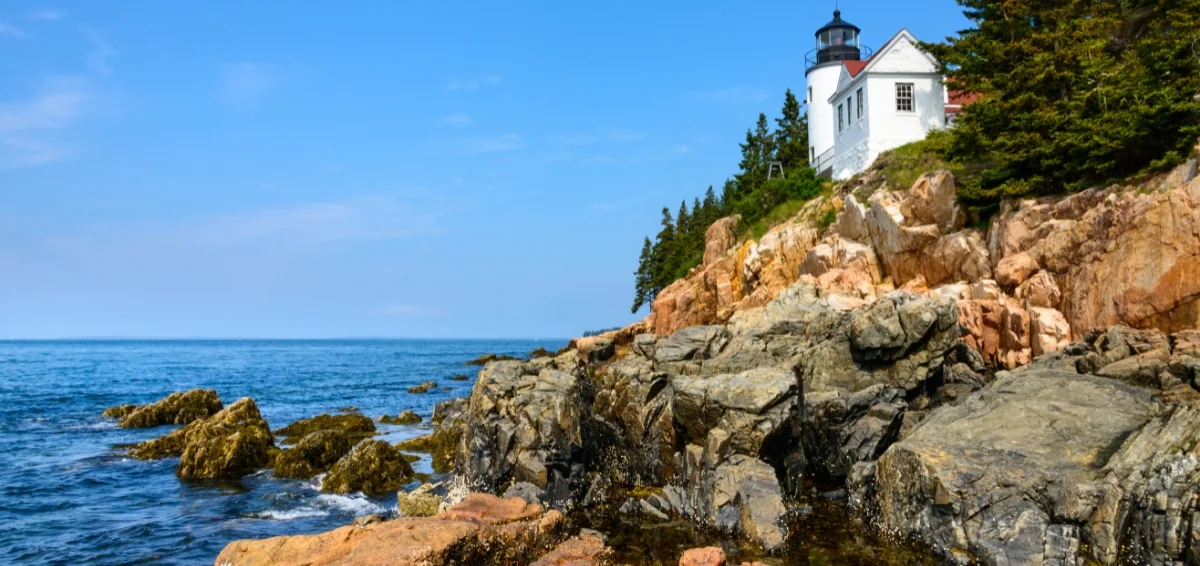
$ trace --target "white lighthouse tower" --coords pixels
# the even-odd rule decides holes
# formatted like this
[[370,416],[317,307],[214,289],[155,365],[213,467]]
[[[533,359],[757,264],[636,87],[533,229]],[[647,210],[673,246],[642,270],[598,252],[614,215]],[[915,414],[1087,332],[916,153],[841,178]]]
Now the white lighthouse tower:
[[835,122],[834,107],[827,102],[837,89],[844,61],[860,61],[864,53],[860,42],[860,29],[841,18],[841,11],[835,10],[833,19],[816,32],[817,47],[806,56],[806,72],[809,140],[810,144],[810,164],[820,174],[828,174],[833,166],[835,138]]

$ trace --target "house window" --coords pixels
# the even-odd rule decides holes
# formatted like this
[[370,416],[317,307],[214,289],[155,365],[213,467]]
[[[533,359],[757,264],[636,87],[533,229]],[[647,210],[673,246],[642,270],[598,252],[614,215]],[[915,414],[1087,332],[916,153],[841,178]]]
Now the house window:
[[914,112],[914,85],[911,83],[896,83],[896,103],[897,111],[902,112]]
[[843,131],[845,122],[844,117],[844,105],[839,104],[838,109],[838,131],[839,133]]
[[861,122],[864,110],[863,89],[859,88],[856,94],[857,116]]
[[808,98],[806,102],[806,103],[811,105],[813,101],[813,94],[812,89],[810,86],[808,89]]
[[847,98],[845,105],[847,109],[847,120],[849,124],[853,124],[855,120],[853,114],[851,102],[851,98]]

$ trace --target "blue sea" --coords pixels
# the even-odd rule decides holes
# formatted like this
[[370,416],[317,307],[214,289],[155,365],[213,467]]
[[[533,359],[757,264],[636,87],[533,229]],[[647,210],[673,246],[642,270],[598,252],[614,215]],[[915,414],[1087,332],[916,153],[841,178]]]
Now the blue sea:
[[[539,346],[554,351],[566,341],[460,340],[230,341],[30,341],[0,342],[0,564],[210,564],[229,540],[323,531],[347,524],[357,515],[390,513],[395,507],[394,494],[373,497],[321,494],[315,482],[275,479],[266,471],[235,481],[211,482],[180,481],[174,474],[176,459],[148,462],[126,458],[116,446],[165,435],[172,427],[138,430],[121,429],[100,413],[112,405],[153,402],[171,393],[196,388],[215,388],[226,405],[241,397],[252,397],[273,430],[301,418],[353,407],[372,418],[413,408],[426,422],[416,426],[378,426],[393,443],[426,432],[435,402],[468,395],[479,369],[463,363],[484,353],[524,355]],[[430,379],[442,387],[426,394],[408,394],[407,388]],[[418,471],[431,472],[427,458],[413,466]],[[471,376],[469,381],[449,381],[455,373]]]

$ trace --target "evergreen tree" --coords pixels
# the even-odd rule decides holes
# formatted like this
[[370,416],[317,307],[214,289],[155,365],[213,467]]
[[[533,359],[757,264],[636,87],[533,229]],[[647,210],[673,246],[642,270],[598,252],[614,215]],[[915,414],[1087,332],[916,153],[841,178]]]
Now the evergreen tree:
[[662,212],[661,229],[656,237],[651,256],[652,271],[650,301],[662,289],[674,281],[674,267],[672,263],[675,240],[675,223],[668,208],[663,206]]
[[981,162],[988,166],[976,187],[967,187],[959,196],[983,204],[1004,197],[1082,189],[1181,161],[1200,133],[1200,0],[1071,0],[1055,2],[1032,0],[957,0],[975,26],[942,43],[925,46],[938,58],[951,88],[979,95],[978,101],[967,105],[951,132],[949,151],[953,157]]
[[775,135],[776,154],[775,159],[783,163],[784,168],[788,171],[802,167],[807,167],[809,159],[807,121],[807,115],[803,114],[801,104],[789,88],[785,94],[785,100],[781,112],[781,117],[776,119],[777,128]]
[[638,267],[635,273],[635,296],[632,308],[630,313],[635,313],[644,305],[653,300],[654,290],[652,287],[653,271],[652,258],[652,246],[649,238],[646,236],[639,258]]

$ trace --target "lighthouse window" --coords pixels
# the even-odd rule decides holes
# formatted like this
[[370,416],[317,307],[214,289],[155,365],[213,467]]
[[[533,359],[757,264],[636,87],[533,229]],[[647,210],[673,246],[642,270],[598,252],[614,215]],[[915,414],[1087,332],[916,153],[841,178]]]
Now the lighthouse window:
[[914,100],[913,96],[914,86],[912,83],[896,83],[896,95],[897,111],[902,112],[914,112]]
[[863,93],[863,89],[859,88],[857,91],[856,96],[857,116],[859,121],[861,121],[863,116],[864,108]]
[[838,130],[840,134],[844,129],[844,105],[838,104]]

